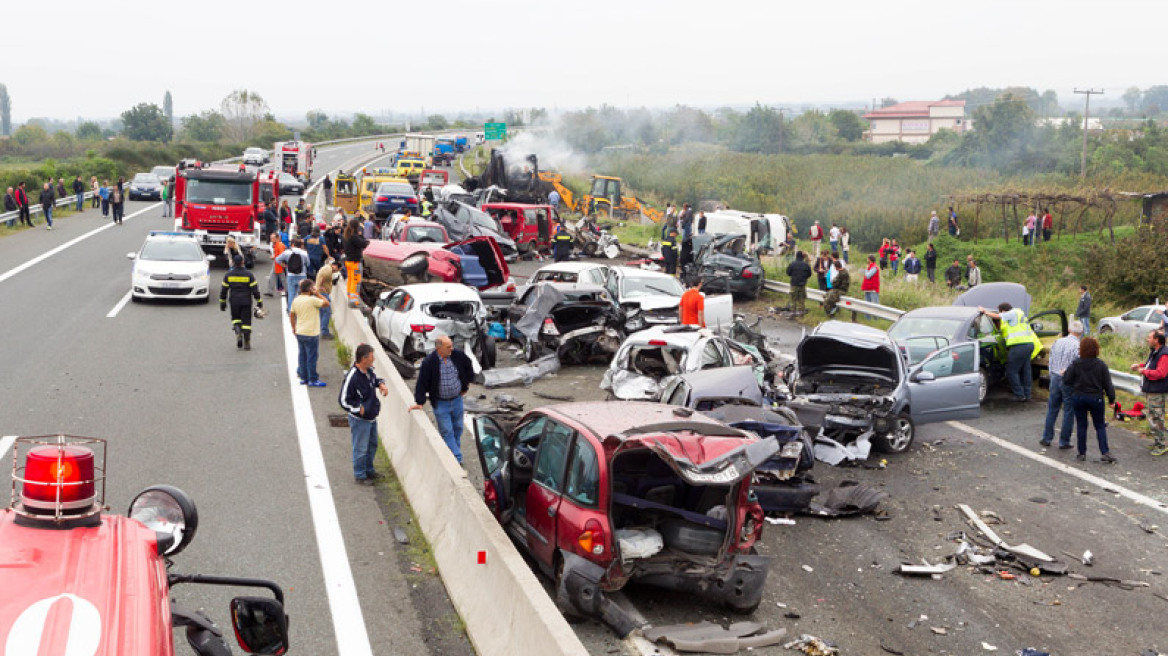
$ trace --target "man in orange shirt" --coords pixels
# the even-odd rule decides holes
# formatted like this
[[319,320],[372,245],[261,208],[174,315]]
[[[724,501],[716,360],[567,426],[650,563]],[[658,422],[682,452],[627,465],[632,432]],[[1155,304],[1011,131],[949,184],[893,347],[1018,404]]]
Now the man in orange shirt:
[[706,327],[704,312],[704,298],[701,292],[702,281],[699,277],[681,296],[679,307],[680,315],[680,324],[685,325],[692,325]]
[[286,249],[277,232],[272,232],[270,236],[272,250],[271,255],[274,267],[273,272],[269,277],[267,283],[267,289],[264,295],[271,297],[276,293],[281,293],[285,290],[284,277],[285,273],[284,268],[281,264],[275,261],[278,256]]

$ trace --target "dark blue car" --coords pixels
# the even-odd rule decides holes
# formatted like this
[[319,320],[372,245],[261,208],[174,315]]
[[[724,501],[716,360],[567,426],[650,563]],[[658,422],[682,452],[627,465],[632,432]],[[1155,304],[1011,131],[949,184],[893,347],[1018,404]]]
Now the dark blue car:
[[375,215],[379,218],[388,217],[395,213],[400,213],[406,209],[410,209],[414,216],[418,216],[418,198],[412,186],[405,182],[384,182],[379,185],[374,196]]

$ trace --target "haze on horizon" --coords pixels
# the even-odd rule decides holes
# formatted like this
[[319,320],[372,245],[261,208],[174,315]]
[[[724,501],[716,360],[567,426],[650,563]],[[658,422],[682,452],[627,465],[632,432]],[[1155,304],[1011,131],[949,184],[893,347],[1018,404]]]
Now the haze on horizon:
[[1074,105],[1073,87],[1105,88],[1108,94],[1091,102],[1117,100],[1126,88],[1165,84],[1159,42],[1138,27],[1168,16],[1168,5],[1154,0],[1115,0],[1105,3],[1076,0],[984,0],[966,5],[840,2],[815,4],[757,0],[724,3],[595,1],[577,5],[519,0],[490,3],[449,0],[438,5],[352,1],[335,5],[299,0],[269,4],[208,0],[198,3],[102,7],[78,0],[61,0],[48,8],[24,2],[5,9],[3,22],[24,27],[5,31],[0,83],[7,84],[16,125],[32,118],[112,118],[141,101],[161,104],[166,89],[172,92],[176,118],[213,108],[234,88],[258,92],[277,116],[303,116],[310,108],[339,113],[415,115],[510,108],[648,107],[870,102],[872,98],[930,99],[976,87],[1028,86],[1056,90],[1063,105]]

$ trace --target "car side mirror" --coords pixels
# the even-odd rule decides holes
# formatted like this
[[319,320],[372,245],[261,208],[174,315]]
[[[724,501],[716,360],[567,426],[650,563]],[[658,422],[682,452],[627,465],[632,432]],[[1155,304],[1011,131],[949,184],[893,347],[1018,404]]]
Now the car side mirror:
[[282,604],[275,599],[264,597],[235,597],[230,603],[230,610],[237,640],[241,648],[249,654],[277,655],[286,653],[288,648],[287,618]]
[[135,253],[127,253],[127,258],[131,260],[135,260],[137,258],[137,254]]
[[937,378],[932,372],[926,371],[919,371],[913,375],[911,379],[914,382],[928,382],[933,381]]

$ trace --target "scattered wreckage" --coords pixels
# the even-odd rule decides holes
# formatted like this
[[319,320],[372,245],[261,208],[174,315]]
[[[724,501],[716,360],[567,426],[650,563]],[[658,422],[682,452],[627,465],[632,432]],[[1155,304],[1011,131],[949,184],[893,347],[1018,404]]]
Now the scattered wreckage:
[[509,334],[522,345],[525,360],[532,363],[546,352],[553,352],[564,364],[582,364],[596,357],[609,357],[620,345],[623,338],[623,315],[603,287],[587,283],[568,283],[540,282],[528,286],[507,310],[506,317],[510,327]]
[[747,236],[730,234],[726,235],[696,235],[690,239],[691,255],[683,254],[682,279],[689,285],[701,280],[703,290],[712,293],[728,293],[750,299],[757,298],[765,283],[765,272],[757,256],[747,249]]
[[507,262],[517,261],[519,253],[516,243],[505,232],[500,224],[492,216],[472,205],[455,200],[437,203],[429,219],[445,228],[452,239],[461,240],[473,237],[491,237],[496,241]]
[[634,581],[718,600],[737,612],[752,613],[760,603],[771,559],[752,553],[764,525],[762,509],[751,493],[752,472],[780,453],[781,445],[697,414],[678,416],[673,407],[652,403],[625,403],[618,414],[604,403],[570,403],[530,411],[515,427],[506,428],[493,417],[477,415],[472,423],[485,481],[484,500],[514,542],[534,559],[544,573],[554,578],[556,603],[566,615],[599,617],[623,637],[637,627],[636,621],[605,595]]
[[632,334],[624,341],[603,377],[599,387],[609,392],[612,398],[623,400],[659,400],[666,377],[707,369],[744,365],[751,366],[760,384],[769,385],[775,381],[775,371],[785,367],[778,357],[770,361],[754,346],[735,341],[711,330],[690,326],[656,326]]

